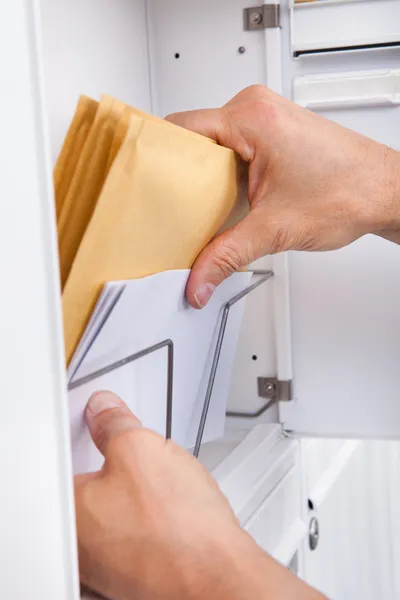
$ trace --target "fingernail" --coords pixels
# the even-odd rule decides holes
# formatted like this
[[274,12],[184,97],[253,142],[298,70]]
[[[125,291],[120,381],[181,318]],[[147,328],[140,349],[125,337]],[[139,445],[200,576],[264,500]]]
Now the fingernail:
[[194,295],[195,300],[199,308],[203,308],[207,304],[216,288],[216,286],[210,283],[206,283],[199,286]]
[[90,398],[87,405],[87,409],[91,414],[96,415],[106,410],[113,408],[119,407],[122,405],[122,401],[120,399],[117,395],[109,391],[98,391],[93,394]]

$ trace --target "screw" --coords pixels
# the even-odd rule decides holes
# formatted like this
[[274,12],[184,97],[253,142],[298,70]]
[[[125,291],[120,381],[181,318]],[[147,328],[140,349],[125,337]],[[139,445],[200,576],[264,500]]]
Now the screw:
[[238,53],[240,54],[244,54],[246,52],[246,48],[244,46],[240,46],[238,49]]
[[264,385],[265,393],[270,394],[272,395],[275,391],[275,385],[272,383],[268,383]]
[[258,12],[252,12],[250,16],[250,23],[254,26],[260,25],[262,22],[263,16],[262,18],[262,13]]

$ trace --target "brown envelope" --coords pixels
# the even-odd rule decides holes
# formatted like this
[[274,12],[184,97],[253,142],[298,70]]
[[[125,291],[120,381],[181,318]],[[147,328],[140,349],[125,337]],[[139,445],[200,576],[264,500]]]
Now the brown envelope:
[[[80,240],[70,263],[63,292],[63,309],[66,353],[68,364],[85,329],[102,287],[107,281],[135,278],[170,269],[190,268],[201,250],[227,221],[231,224],[239,219],[248,208],[247,199],[243,198],[238,210],[237,160],[233,152],[214,143],[208,139],[136,110],[114,101],[111,112],[116,108],[117,118],[112,119],[113,131],[106,143],[101,126],[97,128],[97,144],[100,140],[102,160],[96,160],[96,168],[104,171],[85,170],[90,181],[83,178],[85,161],[80,159],[76,171],[81,170],[87,196],[90,200],[90,207],[75,207],[75,213],[70,209],[71,223],[64,222],[64,238],[67,227],[79,227],[79,234],[68,232],[71,239]],[[110,101],[106,96],[101,102],[109,105]],[[91,179],[95,188],[88,193]],[[83,196],[75,196],[75,201],[81,201]],[[90,132],[83,151],[89,143]],[[77,224],[77,213],[82,220]],[[97,192],[102,179],[101,192]]]
[[114,139],[115,132],[124,110],[125,105],[109,97],[101,102],[97,110],[95,118],[87,135],[78,160],[66,195],[63,202],[58,222],[58,234],[60,261],[61,283],[63,289],[80,243],[92,215],[105,180],[110,164],[109,155]]
[[58,222],[69,187],[84,145],[98,109],[99,103],[85,96],[81,96],[78,103],[76,110],[65,139],[54,170],[54,183],[56,202],[56,215]]

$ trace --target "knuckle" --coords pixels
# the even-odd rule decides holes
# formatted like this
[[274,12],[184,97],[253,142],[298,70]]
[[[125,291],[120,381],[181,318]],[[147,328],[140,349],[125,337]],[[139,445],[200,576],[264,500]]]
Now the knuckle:
[[240,269],[247,264],[244,255],[246,252],[246,248],[239,248],[233,241],[221,241],[219,251],[215,257],[214,261],[216,266],[222,273],[224,277],[227,277]]
[[171,113],[166,116],[165,117],[164,119],[168,121],[173,122],[176,120],[178,113]]
[[277,254],[289,250],[310,251],[321,247],[321,232],[319,228],[315,226],[310,227],[308,223],[303,223],[297,219],[298,223],[294,231],[288,224],[275,227],[272,232],[270,231],[269,237],[270,241],[269,246],[269,254]]
[[265,85],[261,84],[255,84],[248,86],[245,90],[246,93],[254,97],[259,97],[264,98],[268,93],[268,89]]
[[215,264],[218,269],[222,274],[225,279],[238,269],[236,266],[236,262],[231,256],[226,255],[224,256],[219,256],[215,258]]
[[112,435],[108,441],[108,452],[115,455],[123,455],[130,450],[135,447],[137,439],[137,435],[139,430],[133,429],[129,429],[124,431],[120,431],[116,434]]
[[280,226],[275,229],[271,238],[270,249],[270,254],[277,254],[284,251],[288,250],[291,246],[290,241],[290,236],[288,230],[284,227]]
[[278,118],[278,112],[276,106],[271,102],[264,99],[256,99],[252,104],[252,110],[256,120],[260,123],[260,127],[264,127],[268,126],[272,123],[276,122]]
[[303,233],[305,234],[299,236],[296,246],[299,250],[306,251],[310,251],[321,248],[321,233],[317,228],[313,228],[309,231]]
[[163,444],[164,439],[156,433],[143,427],[139,427],[139,426],[120,431],[111,437],[108,442],[108,446],[107,450],[109,454],[123,458],[127,456],[130,462],[134,457],[139,457],[143,454],[156,449]]
[[266,87],[260,84],[256,84],[251,86],[245,90],[245,96],[241,99],[246,106],[247,114],[251,115],[251,122],[259,124],[257,126],[262,132],[265,128],[270,129],[271,125],[277,122],[279,117],[279,97]]

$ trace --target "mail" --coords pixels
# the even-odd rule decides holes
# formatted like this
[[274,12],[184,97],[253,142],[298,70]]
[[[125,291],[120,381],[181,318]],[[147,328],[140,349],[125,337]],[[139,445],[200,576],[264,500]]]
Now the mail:
[[235,154],[203,137],[129,107],[105,95],[94,114],[94,102],[82,97],[79,103],[56,168],[56,198],[66,357],[69,362],[84,332],[101,291],[107,281],[137,278],[167,270],[190,268],[200,251],[225,224],[237,221],[248,208],[246,195],[242,193]]
[[[98,468],[103,460],[91,441],[84,420],[84,408],[91,393],[98,389],[110,389],[121,396],[145,425],[164,435],[166,431],[166,394],[168,387],[168,354],[165,346],[136,360],[126,359],[167,339],[173,350],[173,404],[171,434],[176,442],[188,448],[194,445],[203,405],[223,309],[226,303],[249,284],[249,273],[237,273],[219,287],[208,306],[200,311],[190,308],[185,299],[185,288],[190,268],[200,252],[216,233],[234,224],[249,208],[236,154],[210,140],[128,106],[116,99],[104,95],[100,103],[84,96],[80,99],[54,172],[66,356],[68,365],[69,401],[74,467],[76,473]],[[243,304],[231,308],[204,436],[205,441],[223,435],[230,374],[233,364]],[[76,382],[99,371],[103,373],[76,387]]]

